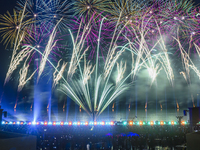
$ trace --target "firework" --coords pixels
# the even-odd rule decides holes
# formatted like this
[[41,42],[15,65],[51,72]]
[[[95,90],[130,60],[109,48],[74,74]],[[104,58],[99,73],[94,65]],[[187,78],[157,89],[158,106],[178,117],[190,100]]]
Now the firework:
[[[57,70],[55,70],[54,74],[53,72],[53,84],[52,88],[53,88],[57,85],[59,81],[62,77],[65,69],[67,65],[67,63],[63,62],[63,63],[59,72],[57,72]],[[60,64],[61,58],[58,62],[56,69],[60,66]]]
[[104,22],[104,23],[102,26],[102,35],[99,40],[98,36],[101,20],[103,19],[102,17],[98,15],[98,20],[94,20],[95,14],[93,14],[93,17],[89,20],[84,19],[84,17],[80,17],[79,19],[75,17],[74,21],[73,19],[73,24],[70,25],[70,27],[72,30],[72,32],[77,34],[77,30],[81,36],[82,33],[83,35],[85,31],[84,27],[87,26],[86,28],[87,32],[87,35],[85,40],[86,42],[85,46],[89,47],[88,51],[90,52],[88,58],[91,59],[96,56],[96,52],[98,41],[102,41],[101,42],[100,48],[102,57],[104,58],[104,54],[105,56],[107,52],[107,48],[109,45],[108,41],[110,37],[110,35],[113,31],[112,27],[111,29],[108,22]]
[[120,23],[127,22],[128,20],[130,24],[136,23],[138,18],[136,17],[140,17],[141,11],[141,10],[145,8],[145,2],[144,0],[142,1],[125,0],[124,0],[116,0],[110,4],[109,7],[110,8],[109,11],[110,16],[107,18],[117,21],[119,17],[120,19]]
[[[4,44],[14,43],[14,49],[9,68],[6,76],[5,83],[8,82],[13,72],[20,63],[24,62],[20,71],[20,77],[18,91],[21,91],[24,86],[32,77],[35,73],[35,70],[28,79],[27,76],[30,62],[26,62],[30,59],[40,59],[38,70],[37,82],[38,82],[45,68],[47,62],[54,68],[52,89],[61,83],[61,90],[77,103],[81,109],[85,110],[88,114],[96,117],[102,113],[114,100],[128,89],[139,74],[140,70],[146,70],[151,78],[151,87],[162,70],[166,73],[166,77],[173,86],[174,74],[171,65],[167,42],[171,46],[178,47],[183,65],[184,70],[181,73],[189,85],[191,84],[190,77],[190,71],[193,70],[200,79],[200,72],[190,57],[193,47],[200,57],[199,38],[199,10],[195,9],[191,1],[184,0],[155,1],[151,3],[147,3],[147,1],[117,0],[110,2],[106,0],[77,0],[72,3],[68,1],[54,0],[42,0],[31,1],[23,2],[22,0],[18,2],[17,13],[14,9],[14,17],[9,13],[0,16],[0,18],[3,23],[0,32],[2,32]],[[74,45],[61,50],[59,45],[61,40],[55,36],[65,33],[62,31],[67,31],[70,35],[71,41],[66,37],[63,42],[69,41]],[[64,61],[61,66],[61,61],[66,59],[64,54],[69,52],[72,53],[70,60]],[[132,54],[124,61],[123,56],[128,53]],[[57,54],[58,50],[62,55]],[[65,70],[68,75],[65,77]],[[130,61],[131,67],[128,69]],[[111,79],[115,76],[116,80]],[[147,108],[147,102],[144,107]]]
[[45,48],[45,50],[43,54],[43,56],[40,63],[38,75],[37,82],[38,82],[41,75],[45,67],[47,59],[52,50],[56,44],[57,41],[54,41],[56,34],[56,27],[58,26],[55,26],[49,38],[49,40]]
[[19,73],[20,75],[18,87],[18,92],[20,92],[28,81],[32,78],[36,71],[36,69],[29,78],[27,78],[28,68],[29,68],[29,64],[26,65],[28,58],[29,60],[30,54],[30,52],[26,59],[23,66],[20,70]]
[[7,73],[6,76],[5,80],[4,85],[8,82],[13,72],[24,58],[26,58],[28,55],[29,54],[31,53],[33,49],[27,48],[25,48],[25,49],[19,52],[14,58],[11,62]]
[[[43,0],[45,1],[37,0],[33,0],[27,1],[27,4],[23,1],[22,0],[18,2],[17,9],[19,10],[23,9],[25,5],[27,5],[26,10],[28,16],[37,24],[45,23],[46,25],[51,24],[55,25],[54,26],[59,22],[60,22],[57,28],[59,29],[57,30],[66,30],[67,27],[68,29],[68,25],[70,21],[72,14],[73,13],[71,8],[72,6],[72,4],[68,2],[70,1],[52,0]],[[48,26],[45,27],[49,28]]]
[[30,37],[27,31],[28,26],[34,22],[30,19],[27,19],[27,14],[26,14],[22,11],[21,11],[18,13],[17,13],[14,8],[13,13],[13,15],[11,15],[7,10],[7,14],[1,15],[0,16],[1,25],[0,28],[0,32],[2,37],[2,41],[0,42],[5,41],[2,43],[6,45],[6,48],[9,44],[13,49],[14,43],[18,42],[15,40],[18,40],[23,37],[24,37],[23,42],[26,42],[28,37]]
[[124,64],[121,60],[119,65],[119,63],[117,63],[117,69],[118,75],[116,80],[116,84],[117,83],[121,81],[122,78],[123,80],[123,76],[126,70],[126,61]]
[[81,23],[77,34],[77,36],[75,40],[74,37],[71,32],[71,30],[69,30],[70,33],[72,38],[73,48],[73,52],[71,58],[70,64],[68,72],[68,79],[72,78],[72,77],[76,70],[78,65],[79,65],[80,60],[82,59],[85,53],[89,48],[90,47],[84,48],[84,44],[87,36],[90,32],[91,28],[89,28],[90,22],[85,26],[84,26],[82,34],[80,36],[80,32],[82,24]]
[[[71,78],[70,82],[65,82],[61,90],[66,94],[67,94],[90,115],[93,114],[97,117],[99,115],[108,107],[108,105],[114,101],[116,97],[120,95],[129,88],[130,84],[126,83],[127,79],[134,73],[136,74],[142,66],[145,66],[153,61],[153,58],[161,57],[160,60],[166,60],[163,63],[166,68],[166,72],[169,72],[171,68],[167,65],[170,65],[168,58],[168,53],[165,48],[164,43],[162,39],[155,45],[161,44],[163,48],[162,53],[155,54],[157,55],[152,58],[151,51],[155,48],[149,49],[146,45],[143,37],[138,43],[141,47],[139,51],[130,49],[127,47],[132,43],[128,43],[123,46],[118,46],[113,44],[108,52],[106,60],[108,60],[104,64],[105,71],[102,73],[99,72],[99,46],[97,46],[97,50],[96,63],[95,65],[96,69],[92,77],[94,66],[91,72],[92,65],[89,65],[89,70],[87,74],[87,79],[85,76],[84,71],[82,71],[81,63],[79,60],[83,56],[79,54],[74,56],[77,60],[75,64],[76,64],[78,72],[80,72],[78,79],[74,77]],[[135,66],[134,68],[127,76],[123,77],[126,69],[126,64],[125,66],[122,62],[120,66],[118,65],[119,74],[118,73],[119,80],[117,80],[117,84],[111,82],[110,78],[113,71],[118,60],[121,55],[125,50],[128,50],[136,55],[138,59]],[[77,45],[72,35],[74,45],[73,50],[76,55],[80,46],[78,44]],[[160,70],[158,65],[155,67],[156,73],[154,73],[153,80],[154,81],[156,77]],[[101,28],[103,21],[102,19],[98,39],[101,35]],[[112,43],[117,43],[114,39]],[[136,48],[133,43],[132,47]],[[169,76],[173,73],[168,73]],[[115,53],[116,49],[119,51]],[[69,63],[73,63],[75,61],[71,60],[73,61]],[[98,41],[98,45],[101,43]],[[144,36],[143,34],[139,37]],[[112,37],[115,38],[115,36]],[[84,62],[86,65],[85,61]]]
[[101,15],[105,16],[104,15],[104,13],[102,15],[102,11],[103,12],[107,12],[108,6],[110,2],[107,0],[76,0],[74,3],[73,9],[75,13],[74,12],[75,17],[77,14],[78,16],[82,16],[86,19],[88,19],[88,20],[94,16],[93,20],[97,20],[98,17],[95,16]]

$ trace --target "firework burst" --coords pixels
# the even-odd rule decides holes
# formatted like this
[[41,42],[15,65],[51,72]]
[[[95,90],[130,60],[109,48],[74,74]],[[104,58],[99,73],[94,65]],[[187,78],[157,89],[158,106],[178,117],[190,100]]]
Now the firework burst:
[[14,43],[17,43],[16,39],[17,40],[19,40],[22,36],[24,37],[22,41],[22,42],[26,42],[28,37],[30,37],[27,31],[28,26],[34,22],[30,19],[27,19],[27,14],[22,12],[21,10],[18,14],[14,8],[13,13],[13,15],[11,15],[7,10],[7,13],[3,15],[0,15],[0,22],[1,20],[0,28],[0,32],[2,37],[2,41],[0,42],[4,41],[3,44],[7,47],[9,44],[12,49],[14,45]]

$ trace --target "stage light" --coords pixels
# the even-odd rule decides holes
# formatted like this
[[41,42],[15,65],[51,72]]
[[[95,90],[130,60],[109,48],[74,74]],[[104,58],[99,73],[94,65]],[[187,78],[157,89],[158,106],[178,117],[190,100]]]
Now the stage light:
[[162,121],[161,120],[160,125],[164,125],[164,122]]
[[49,123],[45,122],[44,121],[44,125],[47,125]]
[[44,122],[41,122],[41,125],[44,125]]
[[23,123],[25,122],[20,122],[21,125],[25,124]]
[[78,122],[77,125],[80,125],[80,122]]
[[77,125],[77,122],[73,122],[73,125]]
[[2,124],[5,124],[4,120],[3,122],[2,120]]
[[95,120],[94,125],[97,125],[97,122]]
[[130,120],[129,125],[133,125],[133,121],[131,121]]
[[101,125],[105,125],[105,122],[101,122]]
[[68,122],[64,122],[64,125],[68,125]]
[[85,125],[88,125],[88,122],[85,122]]
[[54,120],[53,125],[56,125],[56,122]]
[[72,124],[72,122],[69,122],[70,127]]
[[13,122],[13,125],[17,124],[15,123],[17,122]]
[[127,125],[127,122],[123,122],[123,125]]
[[39,122],[37,122],[37,125],[39,125]]
[[139,122],[136,122],[137,125],[139,125]]
[[154,125],[154,122],[152,121],[151,120],[150,125]]
[[90,121],[89,125],[93,125],[95,123],[91,122]]
[[52,122],[48,122],[48,125],[52,125]]
[[32,125],[36,125],[36,122],[32,122]]
[[20,123],[21,122],[17,122],[18,126]]
[[28,122],[28,125],[31,125],[31,122]]
[[186,125],[188,123],[184,121],[181,122],[182,125]]
[[112,121],[111,120],[110,125],[114,125],[114,122]]
[[12,122],[9,122],[9,124],[12,124]]
[[147,124],[150,125],[150,122],[148,120]]
[[143,122],[141,121],[140,120],[139,125],[143,125]]
[[171,121],[171,125],[174,125],[174,121]]
[[64,125],[64,123],[65,122],[61,121],[60,125]]
[[171,125],[171,122],[168,122],[169,125]]

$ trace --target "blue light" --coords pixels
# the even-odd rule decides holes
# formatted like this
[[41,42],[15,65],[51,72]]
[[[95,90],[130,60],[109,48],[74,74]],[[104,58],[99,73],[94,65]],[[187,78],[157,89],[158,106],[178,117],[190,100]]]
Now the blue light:
[[41,122],[41,125],[44,125],[44,122]]
[[36,125],[36,122],[34,121],[33,120],[32,125]]
[[9,124],[13,124],[13,122],[9,122]]
[[64,122],[64,125],[68,125],[68,122]]
[[5,124],[4,120],[3,122],[2,120],[2,124]]
[[123,122],[123,125],[127,125],[127,122]]
[[61,123],[60,122],[56,122],[56,125],[60,125]]
[[52,122],[48,122],[48,125],[52,125]]

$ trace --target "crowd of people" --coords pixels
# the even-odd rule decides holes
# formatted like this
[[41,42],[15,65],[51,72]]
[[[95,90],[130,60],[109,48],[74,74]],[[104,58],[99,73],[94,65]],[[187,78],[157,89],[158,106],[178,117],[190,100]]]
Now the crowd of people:
[[131,126],[127,125],[117,125],[109,126],[111,125],[87,126],[63,126],[57,125],[53,126],[45,125],[3,125],[0,129],[4,131],[24,134],[28,134],[37,136],[37,150],[51,150],[55,149],[64,150],[98,150],[102,149],[107,150],[114,150],[149,149],[155,149],[155,146],[170,147],[175,147],[178,145],[182,145],[186,143],[186,135],[189,131],[189,126],[169,125],[162,126],[154,125],[155,126],[147,125],[140,126],[136,125]]

